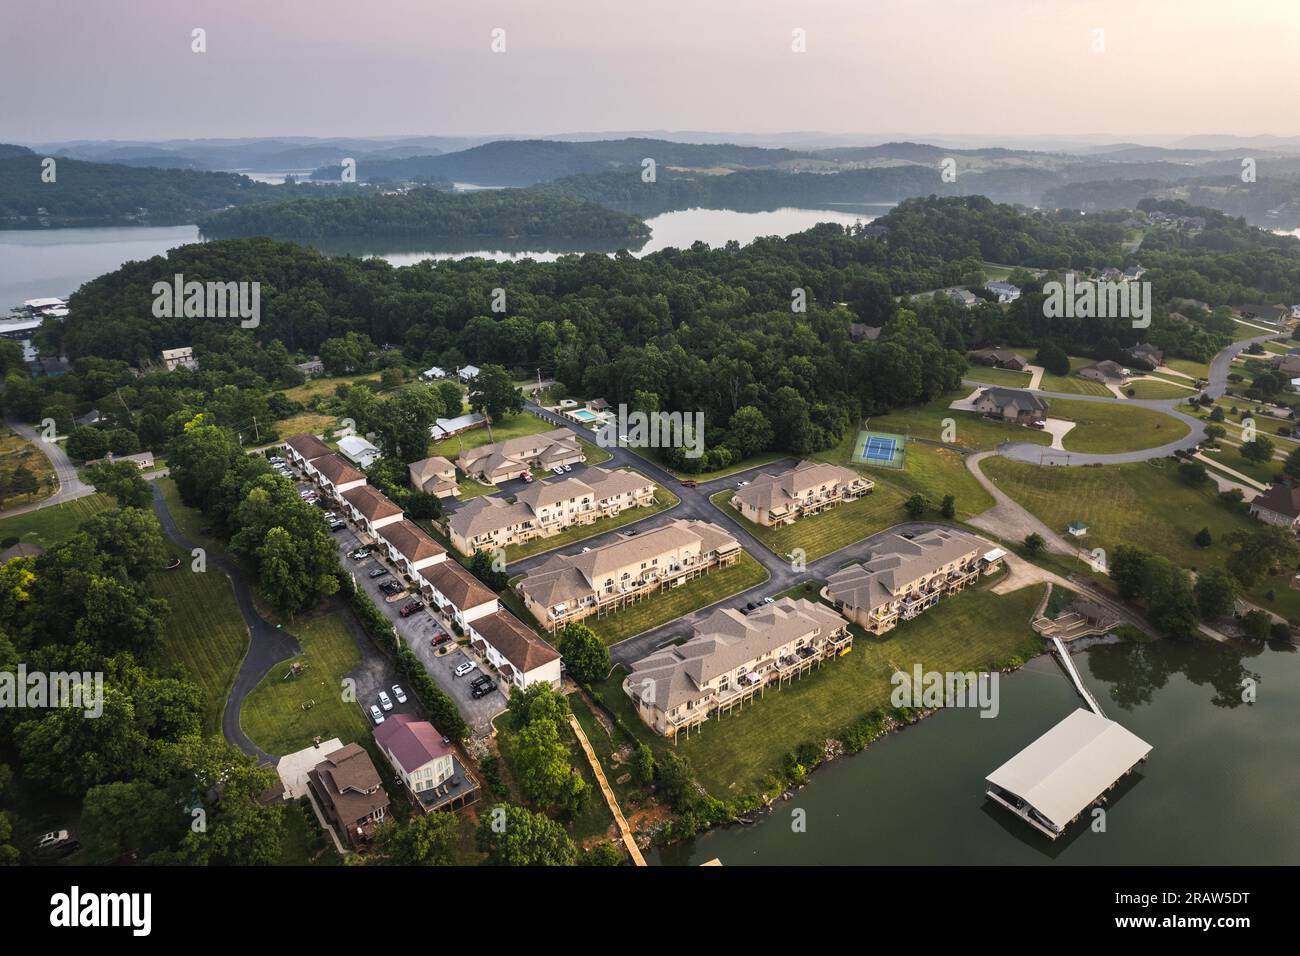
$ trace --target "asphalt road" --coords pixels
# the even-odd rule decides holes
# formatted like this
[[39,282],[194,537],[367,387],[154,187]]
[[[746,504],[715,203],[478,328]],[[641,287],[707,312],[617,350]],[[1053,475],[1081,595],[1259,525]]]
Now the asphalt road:
[[34,511],[93,494],[95,490],[93,486],[85,484],[78,476],[77,469],[61,446],[56,443],[43,441],[34,428],[6,415],[5,423],[20,436],[30,442],[46,456],[53,468],[58,487],[54,494],[40,501],[11,508],[0,513],[0,517],[8,517]]

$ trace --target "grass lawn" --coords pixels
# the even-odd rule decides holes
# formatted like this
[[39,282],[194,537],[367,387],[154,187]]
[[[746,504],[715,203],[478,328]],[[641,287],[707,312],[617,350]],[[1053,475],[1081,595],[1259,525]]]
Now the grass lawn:
[[374,389],[381,384],[380,376],[373,373],[363,373],[358,375],[314,378],[301,385],[285,390],[283,394],[291,400],[301,402],[305,404],[318,397],[332,397],[340,384],[359,385],[367,385]]
[[43,500],[53,494],[55,485],[53,468],[48,459],[36,446],[8,428],[0,424],[0,472],[6,479],[20,466],[25,466],[36,480],[39,489],[31,495],[19,494],[7,495],[0,489],[0,509],[21,505]]
[[724,569],[714,570],[681,586],[662,592],[657,592],[637,603],[603,617],[588,617],[582,621],[599,635],[608,646],[717,602],[761,583],[768,578],[767,571],[751,556],[743,553],[736,564]]
[[573,526],[553,536],[540,538],[518,545],[506,547],[506,561],[513,562],[546,551],[552,550],[623,526],[667,510],[678,504],[680,499],[669,490],[656,483],[654,502],[649,506],[624,510],[616,516],[601,518],[590,524]]
[[321,828],[309,803],[305,797],[298,801],[285,803],[281,839],[281,856],[279,864],[283,866],[324,866],[341,865],[342,861],[329,835]]
[[1127,404],[1119,400],[1107,403],[1074,401],[1059,399],[1050,402],[1049,417],[1074,420],[1077,424],[1063,439],[1064,447],[1071,452],[1098,453],[1114,453],[1156,447],[1181,438],[1191,430],[1186,423],[1157,411]]
[[807,561],[812,561],[904,520],[905,516],[902,507],[904,496],[895,488],[878,484],[871,494],[816,515],[797,519],[793,524],[774,528],[762,526],[748,520],[729,504],[735,492],[728,488],[709,497],[712,503],[748,530],[779,557],[785,558],[796,548],[803,548]]
[[1270,334],[1279,335],[1284,334],[1278,330],[1261,325],[1248,324],[1233,318],[1234,327],[1233,340],[1235,342]]
[[1031,379],[1030,373],[1010,369],[984,366],[977,364],[972,364],[965,377],[980,382],[988,384],[1022,389],[1028,386]]
[[67,538],[87,519],[97,512],[114,506],[113,498],[97,493],[92,495],[0,520],[0,540],[15,537],[27,543],[36,544],[46,548]]
[[427,452],[428,456],[443,456],[455,461],[462,451],[491,443],[551,430],[559,427],[529,412],[522,412],[507,417],[502,423],[492,423],[490,435],[487,425],[472,429],[431,444]]
[[1204,379],[1209,377],[1209,363],[1186,359],[1166,358],[1164,366],[1171,369],[1191,376],[1195,379]]
[[338,420],[336,416],[307,411],[290,417],[275,423],[276,432],[283,438],[302,433],[318,435],[335,426]]
[[[1012,424],[987,420],[975,412],[955,411],[947,407],[955,400],[965,399],[973,389],[964,388],[958,391],[947,393],[924,405],[895,409],[886,415],[872,417],[868,422],[869,430],[890,432],[939,441],[945,439],[945,419],[953,419],[954,432],[949,443],[961,445],[976,450],[991,450],[1004,441],[1021,441],[1046,445],[1050,444],[1051,436],[1039,431]],[[849,448],[835,463],[846,464],[857,431],[852,429],[847,440]],[[915,446],[908,444],[906,453],[910,456]]]
[[726,468],[698,473],[685,473],[670,468],[651,454],[651,450],[627,446],[627,450],[668,471],[679,479],[692,479],[704,483],[744,471],[791,456],[783,452],[766,452],[742,460]]
[[1170,380],[1162,380],[1158,381],[1146,379],[1132,382],[1125,390],[1126,395],[1131,389],[1133,398],[1154,400],[1175,398],[1180,399],[1195,395],[1197,390],[1190,387],[1190,382],[1186,387],[1176,384]]
[[1204,451],[1205,456],[1225,466],[1265,484],[1271,483],[1282,470],[1282,462],[1275,460],[1271,462],[1261,463],[1245,459],[1241,454],[1239,448],[1222,443],[1220,449]]
[[[718,798],[729,798],[770,788],[786,754],[805,741],[821,742],[845,732],[856,720],[890,705],[891,675],[899,670],[910,671],[918,661],[925,670],[950,671],[984,670],[1001,667],[1014,657],[1024,660],[1041,650],[1041,641],[1031,630],[1028,623],[1043,593],[1043,586],[1033,586],[1000,597],[984,590],[971,590],[952,597],[882,637],[857,637],[850,654],[824,663],[818,670],[762,697],[727,716],[711,720],[676,744],[676,751],[689,761],[701,784]],[[673,745],[645,729],[619,685],[626,674],[620,669],[597,689],[606,705],[622,717],[625,724],[662,749]]]
[[1095,363],[1094,359],[1070,356],[1071,374],[1062,377],[1045,371],[1040,381],[1040,389],[1049,392],[1105,396],[1113,394],[1101,383],[1082,378],[1077,375],[1078,370]]
[[[357,702],[343,700],[342,679],[361,662],[361,654],[339,610],[304,621],[293,629],[304,653],[288,661],[277,664],[244,701],[240,722],[248,736],[268,753],[282,755],[310,746],[315,735],[325,738],[337,737],[344,742],[362,741],[369,736],[370,725]],[[298,678],[284,679],[293,662],[306,663],[306,669]],[[310,700],[315,704],[304,710],[301,704]]]
[[226,699],[249,644],[249,634],[241,615],[229,580],[215,568],[199,574],[191,570],[189,554],[174,549],[183,562],[179,567],[150,575],[150,586],[156,596],[166,599],[169,606],[163,637],[163,656],[168,663],[175,664],[202,689],[204,698],[203,730],[205,734],[220,734],[220,722]]

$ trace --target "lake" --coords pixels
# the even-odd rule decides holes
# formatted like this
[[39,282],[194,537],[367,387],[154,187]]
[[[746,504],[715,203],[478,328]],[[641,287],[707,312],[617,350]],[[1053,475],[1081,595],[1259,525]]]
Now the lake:
[[[984,797],[984,777],[1080,705],[1059,663],[1044,654],[1001,681],[1000,716],[983,720],[975,710],[946,710],[815,771],[809,784],[753,826],[731,826],[652,854],[650,863],[696,865],[716,857],[725,865],[944,864],[1294,864],[1300,861],[1300,828],[1295,824],[1300,788],[1300,657],[1294,647],[1157,642],[1094,646],[1073,660],[1106,713],[1154,747],[1144,768],[1124,780],[1108,798],[1105,833],[1095,833],[1081,820],[1054,842]],[[1241,697],[1240,682],[1247,675],[1258,682],[1257,704],[1226,706]],[[792,833],[792,809],[806,810],[806,832]],[[703,732],[723,733],[724,725],[714,724]]]
[[[28,298],[69,295],[86,281],[117,268],[128,261],[148,258],[200,238],[196,226],[169,227],[119,227],[0,231],[0,313]],[[785,208],[764,212],[737,212],[729,210],[695,209],[660,214],[647,220],[653,237],[634,254],[640,256],[672,246],[687,247],[697,240],[719,246],[733,239],[744,244],[759,236],[786,235],[807,229],[819,222],[869,222],[889,207],[863,206],[858,211]],[[448,259],[480,256],[500,261],[530,257],[542,261],[553,261],[562,254],[601,250],[557,244],[558,248],[510,248],[509,244],[495,243],[488,249],[476,242],[426,243],[416,240],[360,241],[321,244],[328,252],[380,256],[399,267],[427,259]]]

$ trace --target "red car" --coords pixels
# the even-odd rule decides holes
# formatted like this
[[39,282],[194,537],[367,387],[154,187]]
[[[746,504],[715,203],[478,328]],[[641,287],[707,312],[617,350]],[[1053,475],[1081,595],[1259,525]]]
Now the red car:
[[439,631],[432,637],[432,645],[437,646],[449,640],[448,636],[444,631]]
[[402,618],[408,617],[412,614],[423,608],[423,603],[417,600],[412,600],[399,609],[399,613]]
[[686,480],[682,480],[681,483],[682,486],[688,488],[694,488],[698,487],[698,481],[691,479]]

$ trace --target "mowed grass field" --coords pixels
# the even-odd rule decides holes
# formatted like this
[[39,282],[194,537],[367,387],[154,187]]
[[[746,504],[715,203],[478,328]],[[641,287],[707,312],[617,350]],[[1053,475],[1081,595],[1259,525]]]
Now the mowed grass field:
[[1188,382],[1186,387],[1176,384],[1170,380],[1160,380],[1145,379],[1133,381],[1125,390],[1126,395],[1131,388],[1133,393],[1132,398],[1157,400],[1164,399],[1184,399],[1196,395],[1197,391]]
[[992,367],[972,363],[964,377],[980,382],[992,385],[1023,389],[1028,387],[1031,377],[1029,373],[1012,369]]
[[0,540],[15,536],[25,542],[47,548],[72,535],[81,523],[97,512],[114,506],[113,498],[97,493],[88,496],[0,520]]
[[1077,425],[1063,437],[1063,445],[1069,451],[1087,453],[1115,453],[1156,447],[1180,439],[1189,433],[1190,427],[1187,423],[1157,411],[1125,403],[1118,399],[1111,402],[1087,402],[1058,399],[1050,402],[1049,417],[1073,420]]
[[[967,398],[974,388],[963,388],[958,391],[947,393],[924,405],[892,410],[889,414],[869,418],[868,423],[871,430],[899,433],[914,438],[924,438],[956,444],[976,450],[991,450],[1002,442],[1015,441],[1049,445],[1052,437],[1040,431],[1013,424],[987,420],[975,412],[953,410],[948,406],[954,401]],[[945,419],[953,419],[953,432],[951,438],[946,437]],[[848,456],[846,452],[836,463],[844,464]],[[911,455],[914,445],[907,444],[907,454]]]
[[455,461],[462,451],[492,443],[560,428],[529,412],[520,412],[492,425],[490,436],[487,426],[478,427],[430,444],[428,451],[428,456],[443,456]]
[[166,661],[177,666],[202,689],[204,697],[203,731],[205,735],[220,734],[221,717],[227,696],[249,645],[249,634],[239,610],[230,582],[221,572],[213,568],[200,574],[191,570],[190,555],[175,549],[182,562],[179,567],[150,574],[149,583],[154,594],[168,601],[169,611],[165,621],[163,656]]
[[1195,379],[1201,379],[1208,378],[1209,370],[1209,363],[1177,358],[1166,358],[1164,366],[1168,368],[1191,376]]
[[[1028,624],[1045,588],[1039,584],[1000,597],[985,590],[970,590],[953,596],[882,637],[856,637],[851,653],[824,663],[816,670],[726,715],[711,719],[675,744],[676,752],[688,760],[701,784],[716,797],[727,798],[769,789],[787,753],[806,740],[820,743],[843,733],[859,719],[890,705],[892,673],[910,670],[919,661],[926,671],[981,671],[1003,667],[1014,657],[1024,661],[1040,651],[1042,644]],[[620,686],[626,672],[618,670],[597,689],[602,699],[627,725],[658,749],[675,746],[646,729]]]
[[[269,754],[282,755],[310,746],[315,735],[325,738],[337,737],[344,742],[361,740],[369,736],[370,726],[358,703],[343,700],[343,678],[361,662],[361,654],[339,610],[304,621],[292,629],[303,651],[299,656],[276,665],[244,701],[240,722],[246,734]],[[286,680],[285,676],[294,662],[306,664],[306,668],[300,676]],[[314,702],[305,710],[306,702]]]
[[1076,373],[1081,369],[1093,364],[1095,360],[1083,357],[1070,356],[1071,371],[1069,375],[1061,376],[1045,371],[1040,381],[1040,390],[1050,392],[1103,396],[1112,394],[1103,384],[1079,377]]
[[730,503],[735,493],[731,488],[711,495],[710,501],[756,537],[779,557],[784,559],[796,548],[804,549],[806,560],[813,561],[904,520],[905,515],[901,508],[905,497],[895,488],[878,483],[871,494],[816,515],[800,518],[792,524],[775,528],[761,526],[743,517]]
[[582,621],[594,630],[608,646],[717,602],[761,583],[768,578],[768,572],[753,557],[743,553],[737,563],[727,568],[713,571],[673,589],[656,593],[635,604],[603,617],[588,617]]

